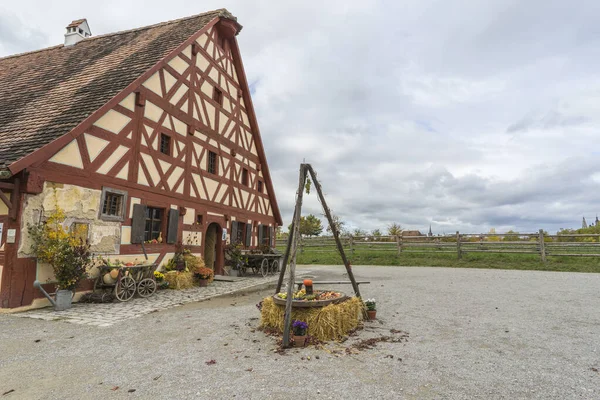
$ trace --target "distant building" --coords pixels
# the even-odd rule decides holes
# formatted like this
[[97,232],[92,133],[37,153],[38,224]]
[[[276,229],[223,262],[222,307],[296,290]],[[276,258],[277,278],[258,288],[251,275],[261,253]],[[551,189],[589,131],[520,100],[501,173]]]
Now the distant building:
[[596,218],[593,224],[589,225],[588,225],[586,220],[585,217],[583,217],[582,222],[582,229],[583,229],[594,226],[600,226],[600,220],[598,217],[598,215],[596,215]]

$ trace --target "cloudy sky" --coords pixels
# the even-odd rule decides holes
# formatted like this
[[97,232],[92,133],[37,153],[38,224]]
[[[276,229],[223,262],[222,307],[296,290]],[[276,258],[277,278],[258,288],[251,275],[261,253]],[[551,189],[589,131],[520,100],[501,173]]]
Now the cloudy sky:
[[[371,230],[396,222],[408,229],[427,230],[431,223],[434,233],[500,231],[516,229],[522,232],[578,226],[584,214],[590,222],[600,210],[600,23],[600,1],[525,0],[383,1],[368,0],[290,1],[168,0],[82,2],[25,0],[0,5],[0,56],[62,43],[65,26],[73,19],[87,17],[94,35],[147,25],[222,7],[228,8],[244,27],[239,40],[280,208],[286,227],[291,218],[300,163],[304,158],[317,170],[332,208],[350,226]],[[313,193],[305,202],[305,213],[321,211]]]

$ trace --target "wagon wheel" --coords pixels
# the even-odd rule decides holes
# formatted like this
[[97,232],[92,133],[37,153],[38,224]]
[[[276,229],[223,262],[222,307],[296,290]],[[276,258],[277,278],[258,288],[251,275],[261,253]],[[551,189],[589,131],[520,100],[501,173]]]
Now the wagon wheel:
[[115,290],[115,295],[117,299],[123,302],[130,300],[134,296],[136,289],[136,285],[134,279],[130,276],[123,276],[117,283]]
[[147,279],[143,279],[138,283],[137,288],[138,294],[142,297],[148,297],[154,294],[156,290],[157,286],[155,281],[154,279],[146,278]]
[[261,263],[261,267],[260,268],[262,276],[265,277],[268,275],[269,271],[269,262],[267,258],[264,258]]
[[278,272],[279,272],[279,261],[277,259],[273,259],[271,265],[271,273],[274,274]]

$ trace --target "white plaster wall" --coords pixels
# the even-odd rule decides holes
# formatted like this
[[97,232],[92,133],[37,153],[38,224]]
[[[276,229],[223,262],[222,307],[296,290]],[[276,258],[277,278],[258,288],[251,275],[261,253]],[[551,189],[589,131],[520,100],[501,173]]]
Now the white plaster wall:
[[[31,257],[31,242],[27,230],[28,224],[34,224],[40,222],[40,216],[47,216],[55,210],[57,204],[66,213],[66,219],[63,225],[68,230],[73,222],[89,223],[89,238],[93,253],[101,253],[118,254],[121,232],[121,222],[106,222],[98,219],[100,205],[101,191],[81,187],[73,185],[54,184],[50,182],[46,182],[42,193],[35,195],[27,195],[22,212],[21,233],[22,233],[18,253],[19,257]],[[54,277],[50,265],[38,264],[37,271],[38,280],[44,282]]]

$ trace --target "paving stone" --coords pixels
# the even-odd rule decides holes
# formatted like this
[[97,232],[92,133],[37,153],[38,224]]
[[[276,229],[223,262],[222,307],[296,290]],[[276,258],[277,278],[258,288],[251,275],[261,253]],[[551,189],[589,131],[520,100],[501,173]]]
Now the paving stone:
[[265,278],[261,277],[249,277],[239,278],[233,282],[214,281],[211,286],[202,288],[198,287],[185,290],[165,290],[157,291],[153,296],[146,298],[135,298],[127,302],[117,302],[106,304],[75,303],[72,308],[66,311],[56,312],[52,308],[48,308],[15,314],[19,317],[47,320],[57,320],[82,325],[108,327],[120,322],[139,317],[143,315],[193,302],[206,300],[218,296],[227,295],[261,285],[276,282],[279,276],[270,276]]

